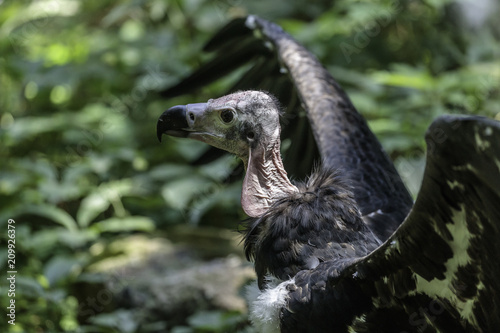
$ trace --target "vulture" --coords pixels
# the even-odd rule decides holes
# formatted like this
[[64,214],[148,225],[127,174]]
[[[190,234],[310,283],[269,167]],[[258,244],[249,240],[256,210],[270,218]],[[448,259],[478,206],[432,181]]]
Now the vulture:
[[[414,202],[381,145],[339,85],[315,57],[277,25],[255,16],[250,16],[230,22],[207,45],[207,50],[219,50],[213,60],[175,86],[162,92],[163,96],[179,95],[204,85],[248,63],[253,64],[235,85],[232,93],[206,102],[174,106],[162,113],[157,122],[157,135],[160,142],[163,134],[198,140],[236,155],[242,160],[245,170],[241,199],[242,208],[249,217],[244,223],[244,245],[247,257],[254,262],[258,281],[248,291],[250,319],[259,332],[495,332],[500,326],[500,265],[496,256],[500,254],[500,125],[497,121],[477,116],[446,115],[433,120],[425,136],[427,147],[425,171],[420,191]],[[291,136],[294,146],[294,131],[303,131],[299,121],[307,119],[321,159],[304,183],[290,181],[280,153],[282,119],[283,133]],[[288,117],[281,105],[285,99],[288,111],[303,108],[308,117]],[[295,155],[297,165],[311,157],[304,146],[295,142],[300,151]]]

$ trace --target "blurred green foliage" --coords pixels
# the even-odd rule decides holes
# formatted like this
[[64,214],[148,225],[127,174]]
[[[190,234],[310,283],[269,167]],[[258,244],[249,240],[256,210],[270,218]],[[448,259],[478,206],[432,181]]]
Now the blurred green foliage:
[[[200,167],[189,165],[207,149],[201,143],[170,139],[161,146],[155,138],[155,120],[164,109],[175,104],[203,101],[222,94],[230,79],[215,83],[194,95],[167,101],[157,98],[156,91],[176,82],[210,56],[200,52],[204,42],[230,18],[251,13],[276,21],[318,56],[344,87],[392,157],[412,192],[417,192],[424,154],[424,131],[435,117],[445,113],[480,114],[500,120],[500,27],[496,24],[500,11],[497,2],[485,0],[481,2],[444,0],[308,1],[175,0],[97,1],[57,0],[0,1],[0,228],[2,277],[7,270],[7,219],[14,219],[16,240],[16,326],[1,321],[0,330],[12,332],[141,332],[166,330],[164,325],[139,321],[124,310],[102,309],[90,318],[81,318],[85,300],[77,290],[80,282],[91,281],[100,282],[104,278],[88,268],[116,252],[105,250],[110,242],[133,233],[162,234],[169,225],[189,222],[198,225],[214,225],[234,228],[243,216],[239,208],[240,184],[228,185],[221,182],[232,173],[236,161],[231,157]],[[188,319],[185,326],[174,328],[174,332],[224,332],[241,321],[240,313],[199,312]],[[4,278],[0,292],[2,308],[9,300]]]

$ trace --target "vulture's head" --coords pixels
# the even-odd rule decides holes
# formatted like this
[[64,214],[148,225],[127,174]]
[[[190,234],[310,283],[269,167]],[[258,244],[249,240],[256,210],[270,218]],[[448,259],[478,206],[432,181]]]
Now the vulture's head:
[[162,113],[157,124],[157,136],[160,141],[163,134],[178,137],[195,139],[206,143],[234,154],[243,160],[246,170],[246,176],[243,184],[242,199],[242,207],[248,215],[256,217],[264,213],[275,200],[289,193],[296,192],[297,188],[290,183],[284,170],[280,155],[280,107],[276,98],[266,93],[258,91],[243,91],[210,100],[206,103],[200,103],[174,106]]

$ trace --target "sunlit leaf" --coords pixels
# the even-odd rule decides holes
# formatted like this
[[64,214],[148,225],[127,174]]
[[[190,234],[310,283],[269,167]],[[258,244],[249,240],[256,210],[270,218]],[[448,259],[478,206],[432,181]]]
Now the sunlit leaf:
[[26,6],[21,10],[16,13],[18,15],[12,15],[8,21],[4,24],[0,30],[0,34],[6,35],[20,25],[25,24],[29,24],[30,21],[35,21],[35,20],[52,18],[56,16],[69,16],[73,15],[78,11],[79,3],[74,1],[62,0],[57,0],[57,2],[53,0],[45,0],[41,1],[31,2],[30,6]]
[[138,231],[142,231],[149,232],[154,230],[155,228],[154,222],[150,219],[146,217],[140,216],[128,216],[130,217],[118,218],[114,217],[98,222],[94,223],[91,228],[100,232],[115,232]]
[[88,226],[92,220],[96,218],[99,214],[106,210],[110,205],[110,201],[105,197],[101,191],[97,191],[90,194],[82,200],[76,216],[79,225],[83,228]]
[[378,134],[384,132],[398,132],[400,129],[400,124],[399,122],[392,119],[384,118],[379,118],[381,119],[377,119],[368,121],[368,123],[372,131],[376,134]]
[[434,85],[432,84],[434,83],[431,77],[425,72],[405,73],[376,72],[371,76],[374,80],[382,84],[394,86],[399,87],[404,87],[418,89],[432,89]]
[[143,36],[145,30],[143,25],[141,21],[135,20],[127,20],[122,26],[119,33],[121,38],[126,42],[130,42],[135,41]]

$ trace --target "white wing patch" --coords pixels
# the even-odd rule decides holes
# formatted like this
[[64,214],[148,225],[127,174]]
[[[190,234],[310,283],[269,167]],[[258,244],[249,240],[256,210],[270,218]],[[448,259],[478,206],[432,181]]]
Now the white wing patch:
[[258,332],[267,333],[276,333],[280,332],[280,321],[279,316],[281,308],[285,306],[288,298],[288,293],[287,286],[296,282],[292,279],[279,283],[280,281],[273,278],[273,281],[267,285],[271,286],[263,291],[259,290],[256,282],[250,285],[246,289],[246,296],[249,303],[250,314],[249,316],[252,323]]
[[456,180],[455,180],[452,182],[448,180],[446,181],[448,185],[452,190],[456,188],[460,188],[458,189],[463,190],[465,189],[463,185],[463,184],[460,183]]
[[488,141],[483,139],[480,134],[476,132],[475,134],[475,138],[476,144],[479,149],[483,151],[487,149],[491,146],[491,143]]
[[[466,319],[472,323],[477,322],[472,311],[475,300],[471,298],[465,302],[457,298],[453,291],[452,281],[456,279],[456,275],[459,268],[465,266],[470,263],[471,259],[467,251],[470,245],[470,241],[474,237],[467,228],[466,215],[464,207],[462,209],[453,211],[452,219],[455,223],[450,223],[446,225],[453,238],[451,241],[447,241],[453,252],[453,256],[445,263],[446,270],[445,275],[445,279],[441,280],[435,279],[428,281],[415,273],[414,276],[416,283],[416,290],[409,294],[423,293],[433,298],[439,297],[449,300],[450,303],[456,305],[456,309],[461,315],[461,317]],[[481,285],[478,285],[478,291],[481,290]]]
[[[365,314],[361,314],[361,315],[354,318],[352,322],[352,324],[366,323],[366,316]],[[347,328],[348,333],[356,333],[358,332],[354,325],[349,325]]]

